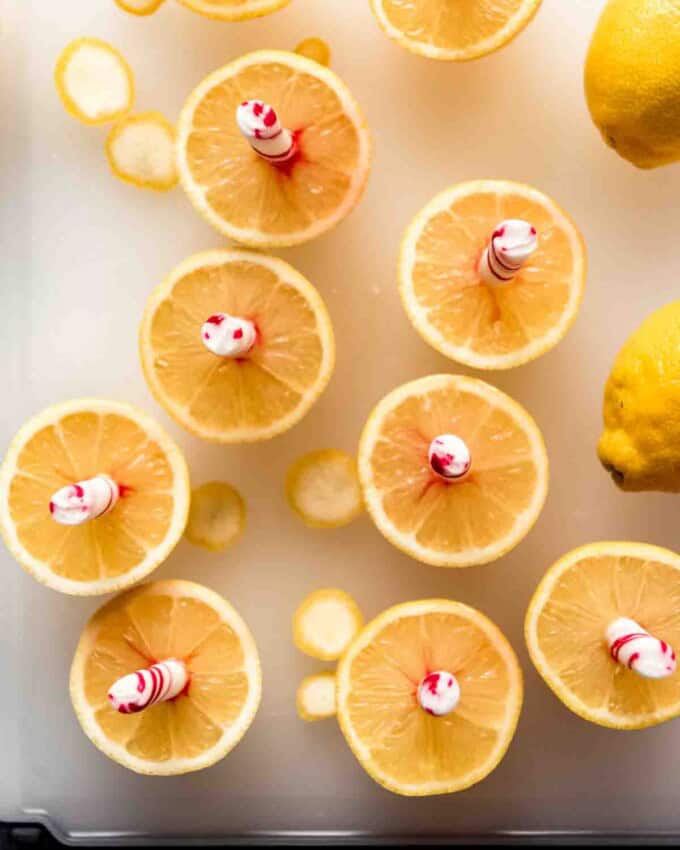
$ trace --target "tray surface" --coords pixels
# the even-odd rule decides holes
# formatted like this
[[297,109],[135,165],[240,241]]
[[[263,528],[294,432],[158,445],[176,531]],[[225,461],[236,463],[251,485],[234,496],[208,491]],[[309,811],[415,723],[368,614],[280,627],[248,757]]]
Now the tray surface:
[[[3,0],[2,189],[3,282],[0,288],[2,409],[0,443],[3,447],[28,415],[59,399],[96,394],[135,402],[167,425],[186,450],[195,483],[221,477],[241,489],[249,506],[246,538],[222,557],[182,544],[156,576],[196,579],[224,593],[252,627],[263,659],[264,701],[250,732],[226,761],[203,773],[170,779],[141,778],[106,760],[82,734],[71,709],[65,683],[81,625],[102,600],[69,598],[38,586],[1,550],[0,736],[4,763],[0,778],[0,819],[43,817],[74,842],[110,833],[221,836],[277,831],[428,835],[571,829],[670,831],[680,828],[677,783],[680,725],[673,723],[638,733],[615,733],[573,717],[548,691],[529,664],[520,629],[530,595],[543,571],[567,549],[590,540],[629,538],[678,548],[678,499],[656,494],[625,496],[615,491],[595,459],[602,388],[615,352],[644,315],[677,296],[680,245],[675,235],[680,168],[639,173],[602,144],[586,113],[581,80],[583,54],[603,0],[547,0],[529,29],[501,53],[464,66],[446,65],[411,56],[383,37],[364,0],[294,0],[284,11],[254,22],[228,25],[202,19],[170,1],[148,20],[127,16],[110,0]],[[318,285],[332,313],[338,341],[338,363],[330,389],[304,422],[285,436],[257,447],[223,448],[202,444],[170,423],[146,389],[137,359],[136,330],[148,292],[179,260],[223,241],[197,217],[180,189],[166,196],[140,192],[111,178],[103,151],[106,130],[85,128],[64,113],[51,83],[54,60],[65,43],[84,33],[105,38],[122,49],[136,72],[138,109],[161,109],[174,121],[187,93],[205,74],[247,50],[265,46],[290,49],[305,36],[320,35],[333,46],[333,65],[359,97],[375,134],[375,165],[368,191],[358,210],[333,233],[303,248],[280,253]],[[420,566],[387,545],[366,517],[338,531],[309,531],[292,515],[281,494],[285,469],[305,449],[335,446],[353,451],[363,422],[375,401],[400,382],[432,372],[464,371],[429,349],[411,329],[398,300],[394,269],[401,232],[416,210],[444,186],[477,177],[503,177],[531,183],[553,195],[577,220],[589,245],[590,281],[580,317],[566,341],[538,362],[489,379],[524,403],[543,429],[551,459],[551,491],[543,515],[526,541],[498,563],[459,572]],[[354,594],[369,617],[398,601],[433,596],[461,599],[490,615],[508,633],[526,673],[526,700],[516,739],[498,769],[484,783],[460,795],[412,801],[387,794],[362,773],[333,722],[305,726],[295,716],[294,697],[299,679],[318,666],[295,651],[290,638],[290,616],[304,593],[334,584]]]

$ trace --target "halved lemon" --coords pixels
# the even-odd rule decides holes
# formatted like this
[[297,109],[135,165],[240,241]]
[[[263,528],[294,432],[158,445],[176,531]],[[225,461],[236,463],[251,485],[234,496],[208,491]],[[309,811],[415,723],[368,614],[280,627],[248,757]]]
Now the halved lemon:
[[[178,162],[180,179],[194,206],[219,232],[235,241],[257,247],[290,246],[305,242],[331,229],[350,212],[360,198],[368,178],[371,150],[369,131],[359,106],[345,84],[331,71],[317,62],[292,52],[263,50],[243,56],[210,75],[194,90],[183,108],[178,125]],[[263,100],[275,109],[283,126],[292,131],[299,149],[295,157],[280,168],[262,159],[242,136],[235,119],[238,104],[251,99]]]
[[288,4],[291,0],[179,0],[180,3],[191,10],[207,17],[220,20],[235,21],[245,20],[263,16],[282,8]]
[[286,495],[293,510],[309,527],[324,528],[334,528],[349,524],[363,512],[363,502],[357,474],[355,458],[343,451],[334,449],[312,451],[297,459],[289,469],[286,480]]
[[[75,712],[86,735],[111,759],[141,774],[172,775],[207,768],[227,755],[245,734],[255,716],[261,697],[261,671],[256,645],[243,619],[223,597],[203,586],[189,581],[172,580],[148,583],[116,597],[101,608],[87,624],[81,636],[71,668],[70,691]],[[186,688],[173,700],[157,703],[137,713],[121,714],[112,707],[107,696],[112,684],[121,677],[168,658],[184,661],[189,676]]]
[[[399,264],[400,295],[409,318],[422,338],[445,356],[478,369],[505,369],[531,361],[555,346],[563,338],[576,318],[585,287],[586,259],[584,243],[576,226],[552,199],[529,186],[502,180],[479,180],[453,186],[432,199],[410,224],[403,238]],[[478,272],[481,257],[499,223],[509,219],[527,220],[537,231],[538,247],[512,281],[487,285]]]
[[122,117],[132,108],[135,92],[133,72],[122,54],[111,45],[97,38],[83,37],[75,40],[65,47],[57,61],[54,74],[56,88],[66,110],[81,122],[90,125],[108,123]]
[[112,129],[106,141],[106,153],[112,171],[117,177],[138,187],[161,191],[167,191],[173,188],[178,182],[175,157],[175,138],[174,127],[161,113],[152,111],[127,116],[116,123]]
[[[183,534],[189,509],[189,476],[181,451],[167,433],[151,418],[127,404],[99,399],[82,399],[54,405],[28,421],[13,438],[0,470],[0,530],[11,553],[28,572],[41,582],[61,592],[78,595],[102,594],[125,588],[148,575],[165,560]],[[120,499],[110,512],[75,527],[58,523],[50,514],[50,499],[61,488],[101,475],[107,475],[120,487]]]
[[191,495],[191,504],[185,536],[192,543],[214,552],[221,552],[233,545],[243,532],[246,519],[246,508],[245,503],[239,492],[228,483],[215,481],[206,483],[194,489]]
[[338,659],[350,644],[363,625],[363,616],[357,603],[349,594],[342,590],[334,588],[325,588],[313,592],[306,597],[296,610],[293,619],[293,639],[295,646],[302,652],[319,660],[330,661]]
[[[490,562],[502,556],[522,540],[538,518],[546,498],[548,486],[548,460],[540,430],[527,411],[507,395],[483,381],[465,376],[433,375],[400,386],[378,403],[364,428],[359,445],[359,476],[367,508],[378,528],[391,543],[415,559],[434,566],[463,567]],[[466,442],[472,458],[469,475],[460,481],[446,482],[433,469],[428,459],[429,446],[439,435],[451,432]]]
[[527,26],[541,5],[542,0],[437,0],[412,0],[406,4],[401,0],[370,0],[373,11],[384,32],[399,44],[413,53],[434,59],[453,61],[467,61],[492,53],[505,45]]
[[580,547],[567,554],[548,570],[534,594],[526,616],[525,634],[530,656],[539,673],[561,701],[576,714],[596,724],[617,729],[640,729],[660,723],[680,715],[680,673],[659,680],[644,678],[613,660],[606,637],[607,628],[621,616],[633,620],[651,634],[675,648],[680,648],[680,556],[663,548],[632,542],[602,542]]
[[[409,797],[458,792],[482,780],[498,765],[513,738],[522,705],[523,691],[521,670],[514,651],[498,627],[478,611],[458,602],[434,599],[400,604],[384,612],[364,628],[339,662],[337,674],[337,710],[340,726],[354,755],[372,778],[389,790]],[[417,696],[421,682],[436,671],[445,671],[457,680],[460,698],[455,708],[444,716],[435,716],[422,708]]]
[[116,4],[123,10],[132,14],[139,16],[146,16],[155,12],[162,4],[165,0],[115,0]]
[[[246,251],[226,249],[196,254],[179,265],[148,299],[140,330],[140,353],[144,373],[155,398],[178,423],[197,436],[218,443],[252,442],[272,438],[295,425],[313,406],[329,382],[336,357],[331,319],[318,292],[301,274],[280,259]],[[221,357],[208,350],[202,339],[201,327],[214,314],[222,312],[254,323],[257,338],[252,349],[244,357]]]
[[323,672],[305,677],[299,686],[296,697],[296,706],[299,717],[307,723],[332,717],[336,715],[336,676],[334,672]]

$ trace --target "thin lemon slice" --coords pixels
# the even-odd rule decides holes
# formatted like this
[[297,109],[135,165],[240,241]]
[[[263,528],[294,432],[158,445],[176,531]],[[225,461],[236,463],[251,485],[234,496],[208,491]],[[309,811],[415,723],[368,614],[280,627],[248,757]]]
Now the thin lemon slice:
[[[11,553],[28,572],[41,582],[61,592],[78,595],[104,594],[124,588],[147,576],[166,559],[184,532],[189,508],[189,482],[187,466],[178,446],[153,419],[127,404],[99,399],[82,399],[55,405],[29,420],[12,440],[0,470],[0,530]],[[60,488],[106,474],[120,486],[120,500],[110,512],[77,526],[61,525],[50,516],[50,499]]]
[[132,14],[139,16],[145,16],[153,14],[163,4],[164,0],[115,0],[116,4],[123,10]]
[[[409,797],[458,792],[482,780],[499,764],[513,737],[521,709],[523,691],[521,670],[511,646],[496,625],[475,609],[450,600],[428,600],[400,604],[384,612],[364,628],[340,661],[337,673],[337,711],[341,728],[357,760],[375,781],[392,791]],[[447,671],[457,678],[461,696],[455,709],[445,716],[433,716],[422,709],[416,697],[420,682],[433,671]]]
[[[111,759],[140,774],[173,775],[206,768],[223,758],[235,747],[250,726],[259,705],[261,693],[261,671],[256,645],[244,621],[233,607],[218,594],[201,585],[187,581],[172,580],[152,582],[118,596],[99,609],[85,627],[76,650],[70,674],[70,693],[75,712],[86,735]],[[106,695],[115,680],[170,657],[184,662],[190,676],[186,687],[174,700],[158,703],[134,714],[121,714],[112,707]]]
[[[182,262],[149,297],[140,330],[140,352],[144,373],[155,398],[177,422],[197,436],[218,443],[253,442],[271,438],[291,428],[309,411],[329,382],[335,362],[335,345],[330,317],[318,292],[304,277],[282,260],[241,250],[219,250],[195,255]],[[254,322],[258,338],[252,350],[243,358],[218,357],[206,348],[201,337],[201,327],[211,315],[222,312]]]
[[[367,182],[370,163],[370,138],[364,117],[352,94],[334,73],[317,62],[292,52],[266,50],[247,54],[210,75],[194,90],[183,108],[178,125],[178,163],[180,179],[194,206],[219,232],[236,241],[257,247],[290,246],[305,242],[331,229],[350,212],[358,201]],[[274,107],[283,126],[291,131],[296,140],[298,154],[283,167],[277,167],[259,157],[240,133],[234,116],[240,103],[250,99],[262,100]]]
[[355,600],[347,593],[338,589],[321,589],[312,593],[305,598],[296,611],[293,618],[293,640],[296,647],[302,652],[312,657],[326,661],[332,661],[340,657],[359,631],[363,623],[363,617]]
[[174,187],[178,181],[175,158],[175,137],[173,125],[160,112],[145,112],[125,117],[113,127],[107,139],[106,150],[108,161],[113,172],[117,177],[138,187],[162,191],[166,191]]
[[246,516],[246,508],[243,499],[236,489],[223,482],[210,482],[200,486],[192,491],[190,512],[185,535],[191,543],[216,552],[223,551],[232,546],[244,531]]
[[387,35],[409,51],[429,58],[450,61],[467,61],[492,53],[508,43],[526,27],[540,7],[542,0],[433,0],[411,0],[407,4],[401,0],[371,0],[371,6],[380,25]]
[[112,122],[126,114],[132,107],[134,100],[134,78],[130,67],[120,52],[106,42],[96,38],[84,37],[71,42],[61,53],[55,67],[55,85],[66,110],[74,117],[87,125],[94,125]]
[[[414,219],[403,238],[399,264],[400,295],[409,318],[423,339],[447,357],[478,369],[503,369],[521,365],[548,351],[563,338],[576,318],[584,292],[586,271],[585,248],[578,229],[557,204],[541,192],[518,183],[496,180],[483,180],[459,184],[434,197]],[[536,228],[539,246],[513,280],[496,285],[485,284],[478,272],[480,258],[498,224],[507,219],[524,219]]]
[[616,663],[611,656],[606,638],[607,627],[620,616],[632,619],[650,633],[676,649],[680,647],[680,556],[662,548],[630,542],[604,542],[583,546],[567,554],[546,573],[534,594],[526,616],[525,635],[531,659],[546,683],[566,706],[583,718],[599,725],[619,729],[640,729],[660,723],[680,715],[680,673],[658,680],[646,679]]
[[239,21],[264,16],[280,9],[287,5],[291,0],[178,0],[181,4],[193,11],[210,18],[231,21]]
[[325,719],[335,716],[336,712],[336,678],[334,672],[324,672],[306,677],[301,683],[297,691],[296,704],[298,714],[302,720],[309,722]]
[[328,449],[309,453],[296,460],[289,470],[286,481],[286,492],[289,503],[297,515],[309,526],[327,528],[345,526],[363,512],[363,503],[354,458],[346,452],[333,449]]
[[[392,544],[415,559],[434,566],[462,567],[491,562],[509,551],[525,537],[542,511],[548,489],[548,461],[541,433],[528,412],[507,395],[483,381],[463,376],[436,375],[409,382],[390,393],[375,407],[363,431],[359,448],[359,473],[365,504],[377,527]],[[432,469],[428,460],[429,445],[437,436],[450,432],[465,440],[473,459],[469,476],[454,484],[443,481]]]

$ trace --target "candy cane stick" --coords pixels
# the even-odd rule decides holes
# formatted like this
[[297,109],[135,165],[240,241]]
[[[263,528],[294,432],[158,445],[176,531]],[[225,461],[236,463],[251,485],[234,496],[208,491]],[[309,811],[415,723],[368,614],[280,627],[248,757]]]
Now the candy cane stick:
[[159,702],[174,699],[184,690],[188,681],[188,674],[184,662],[174,659],[168,659],[122,677],[114,683],[107,696],[112,706],[119,712],[125,714],[136,713]]
[[202,327],[202,338],[205,345],[211,352],[222,357],[239,358],[245,356],[252,348],[256,342],[257,332],[253,322],[223,313],[216,313],[209,317]]
[[606,636],[612,658],[620,664],[644,677],[656,679],[668,677],[676,671],[676,656],[671,647],[664,641],[654,637],[637,623],[629,618],[618,618],[608,626]]
[[49,507],[52,518],[57,522],[64,525],[78,525],[101,516],[111,511],[115,507],[120,495],[119,485],[107,475],[102,474],[87,480],[63,487],[54,494],[50,500]]
[[423,678],[419,685],[417,692],[417,699],[419,704],[427,713],[437,717],[449,714],[456,708],[460,699],[460,688],[456,677],[451,673],[444,671],[431,672]]
[[274,109],[267,104],[259,100],[249,100],[241,103],[236,112],[236,120],[241,132],[256,152],[266,160],[274,164],[284,163],[294,156],[297,148],[293,134],[287,129],[282,126]]
[[449,482],[462,481],[469,474],[471,466],[471,455],[465,442],[458,436],[451,434],[443,434],[432,440],[428,452],[428,458],[431,469],[442,479]]
[[538,241],[536,229],[526,221],[514,219],[502,221],[493,232],[489,244],[482,254],[479,265],[479,274],[487,284],[495,285],[509,282],[513,279],[537,247]]

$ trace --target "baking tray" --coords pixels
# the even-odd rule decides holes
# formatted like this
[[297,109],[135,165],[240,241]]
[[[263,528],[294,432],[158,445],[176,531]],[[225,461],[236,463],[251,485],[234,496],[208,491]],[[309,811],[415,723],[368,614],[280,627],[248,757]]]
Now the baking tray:
[[[645,314],[677,296],[680,247],[676,239],[680,169],[638,172],[605,147],[589,121],[582,93],[582,61],[602,0],[547,0],[529,29],[501,53],[466,65],[445,65],[410,56],[381,35],[365,0],[295,0],[282,12],[250,23],[224,24],[201,19],[170,1],[148,20],[127,16],[110,0],[2,0],[1,280],[0,443],[3,447],[28,415],[57,400],[96,394],[130,401],[151,412],[171,430],[187,453],[194,483],[219,477],[237,485],[249,503],[248,533],[236,547],[219,557],[182,543],[156,576],[194,578],[222,592],[237,606],[255,633],[263,661],[264,700],[251,730],[227,760],[204,772],[175,778],[143,778],[108,761],[85,739],[71,710],[67,690],[68,669],[81,627],[102,600],[69,598],[37,585],[1,550],[0,677],[0,819],[41,821],[70,843],[283,837],[322,841],[375,838],[555,837],[576,831],[589,836],[669,839],[680,827],[677,780],[680,728],[678,722],[641,732],[618,733],[592,726],[571,714],[549,693],[528,662],[520,629],[530,594],[547,566],[571,547],[591,540],[626,538],[679,547],[677,497],[653,494],[627,496],[616,492],[595,459],[603,384],[616,349]],[[366,196],[357,211],[333,233],[297,250],[280,252],[320,288],[332,315],[339,345],[336,373],[322,401],[291,433],[260,446],[223,448],[202,444],[170,423],[145,386],[137,359],[136,332],[147,294],[172,267],[190,253],[224,244],[195,214],[181,190],[163,196],[136,190],[110,176],[102,148],[106,130],[85,128],[65,114],[51,84],[54,60],[67,41],[84,34],[106,38],[123,50],[136,72],[138,109],[160,109],[174,120],[187,93],[205,74],[243,52],[264,46],[291,48],[305,36],[320,35],[333,46],[333,65],[361,100],[375,135],[375,166]],[[309,531],[290,513],[281,491],[286,468],[303,450],[334,446],[354,451],[362,424],[378,397],[405,380],[435,372],[463,371],[428,348],[411,329],[399,304],[394,269],[402,229],[425,201],[449,183],[480,177],[503,177],[531,183],[555,197],[577,220],[589,245],[589,285],[580,318],[563,344],[535,363],[487,378],[526,404],[544,431],[551,460],[551,491],[542,518],[524,543],[496,564],[455,572],[419,565],[386,544],[367,518],[336,531]],[[399,601],[434,596],[457,598],[488,613],[508,633],[526,673],[526,701],[516,737],[504,761],[487,780],[465,793],[441,798],[403,799],[381,790],[357,766],[334,722],[305,725],[295,715],[294,696],[300,677],[321,667],[295,651],[290,640],[290,614],[306,592],[329,584],[351,591],[369,616]]]

